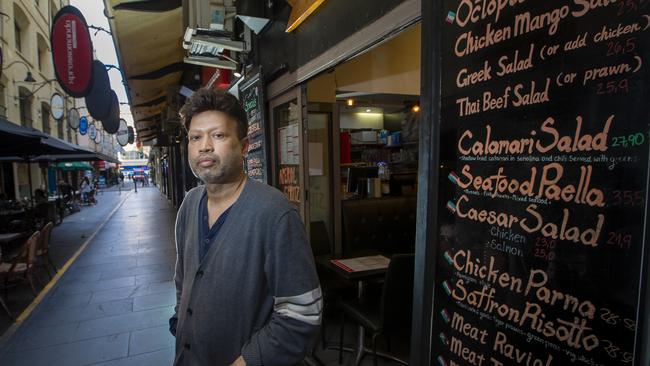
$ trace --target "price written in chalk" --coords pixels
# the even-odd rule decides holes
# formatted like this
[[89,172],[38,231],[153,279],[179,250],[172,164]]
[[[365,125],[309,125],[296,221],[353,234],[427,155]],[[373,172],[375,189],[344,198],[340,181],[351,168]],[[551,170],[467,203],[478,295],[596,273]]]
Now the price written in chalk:
[[644,191],[639,190],[635,191],[631,190],[615,190],[611,192],[612,198],[610,205],[615,206],[640,206],[644,205]]
[[551,261],[555,259],[555,254],[554,250],[557,244],[557,240],[543,237],[537,237],[534,248],[533,249],[535,258],[536,257],[547,261]]
[[620,362],[626,364],[631,363],[633,359],[633,353],[621,350],[621,348],[609,340],[603,340],[603,347],[608,356],[614,359],[620,360]]
[[650,4],[650,0],[625,0],[620,2],[617,6],[617,16],[622,16],[627,14],[632,13],[645,8]]
[[631,147],[640,146],[645,143],[645,135],[642,133],[637,133],[633,134],[620,136],[616,136],[612,137],[611,142],[611,147]]
[[622,325],[626,329],[630,331],[635,331],[636,327],[636,323],[634,320],[627,318],[622,318],[618,315],[614,313],[608,308],[601,308],[600,311],[601,314],[600,317],[605,323],[609,325],[614,326]]
[[636,37],[632,37],[624,41],[621,40],[608,42],[608,50],[606,55],[608,56],[623,55],[633,53],[636,49]]
[[626,78],[614,81],[602,82],[597,82],[596,94],[600,95],[629,93],[630,89],[629,80]]
[[632,242],[632,235],[628,233],[610,232],[608,234],[608,238],[606,242],[607,245],[615,247],[621,249],[630,249]]

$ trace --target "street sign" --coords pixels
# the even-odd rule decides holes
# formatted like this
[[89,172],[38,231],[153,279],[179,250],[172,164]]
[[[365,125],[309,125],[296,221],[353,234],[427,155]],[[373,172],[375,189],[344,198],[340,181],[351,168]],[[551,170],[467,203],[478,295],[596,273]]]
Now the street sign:
[[86,134],[88,131],[88,120],[86,116],[82,116],[79,120],[79,130],[78,130],[80,135],[86,135]]
[[65,107],[65,103],[64,99],[60,94],[56,93],[54,94],[53,94],[50,101],[50,105],[51,109],[50,109],[52,117],[56,120],[61,120],[64,114]]
[[116,135],[117,142],[122,146],[126,146],[128,144],[129,138],[129,130],[127,124],[127,123],[124,119],[120,119],[119,123],[119,127],[117,132]]
[[93,123],[89,125],[88,131],[90,139],[94,140],[96,139],[97,131],[96,127],[94,123]]
[[67,116],[67,120],[69,127],[75,130],[77,130],[79,126],[80,122],[80,115],[77,109],[75,108],[71,108],[68,112]]

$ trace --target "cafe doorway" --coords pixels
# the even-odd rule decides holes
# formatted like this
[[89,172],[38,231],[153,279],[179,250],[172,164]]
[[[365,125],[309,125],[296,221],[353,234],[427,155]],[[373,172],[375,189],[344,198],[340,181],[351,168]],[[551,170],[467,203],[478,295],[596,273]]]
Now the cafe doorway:
[[[325,344],[338,343],[338,333],[344,335],[344,343],[355,350],[349,357],[359,360],[368,355],[367,351],[374,339],[378,339],[379,353],[392,359],[409,360],[416,217],[420,90],[420,26],[416,24],[389,39],[384,40],[351,59],[309,80],[296,89],[270,101],[270,111],[273,129],[274,183],[301,211],[319,272],[325,301]],[[378,314],[386,308],[380,295],[383,291],[390,293],[390,305],[400,310],[387,323],[386,331],[379,335],[365,328],[349,312],[346,323],[337,323],[341,310],[331,301],[339,296],[341,281],[355,295],[344,301],[353,310],[357,301],[371,299],[367,303]],[[374,257],[384,266],[359,277],[336,266],[333,261]],[[389,268],[394,261],[400,268],[388,279]],[[332,331],[338,326],[344,328],[342,333]],[[393,347],[383,347],[390,338]]]
[[308,209],[312,215],[307,225],[312,233],[312,248],[321,253],[325,236],[332,255],[345,256],[359,251],[377,249],[388,254],[412,253],[414,249],[418,158],[420,67],[420,25],[416,24],[390,39],[368,49],[361,54],[306,82],[307,124],[307,143],[304,173],[309,200]]

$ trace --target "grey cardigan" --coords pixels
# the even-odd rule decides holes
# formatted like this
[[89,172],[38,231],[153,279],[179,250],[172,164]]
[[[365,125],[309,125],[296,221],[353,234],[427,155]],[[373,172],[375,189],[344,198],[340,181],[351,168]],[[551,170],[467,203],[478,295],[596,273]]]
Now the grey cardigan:
[[188,192],[178,212],[175,229],[177,252],[175,279],[178,299],[174,314],[178,319],[176,331],[176,355],[174,365],[231,365],[241,354],[248,365],[292,365],[301,361],[314,343],[321,319],[322,298],[312,254],[298,212],[278,190],[249,179],[237,201],[233,205],[227,218],[203,260],[199,262],[198,223],[199,201],[206,187],[197,187]]

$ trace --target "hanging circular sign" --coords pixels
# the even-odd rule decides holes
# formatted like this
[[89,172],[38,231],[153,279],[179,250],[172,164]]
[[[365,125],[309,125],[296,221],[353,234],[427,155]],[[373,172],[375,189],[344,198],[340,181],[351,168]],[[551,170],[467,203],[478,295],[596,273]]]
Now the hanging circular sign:
[[116,137],[117,141],[120,146],[125,146],[128,144],[129,138],[129,130],[127,124],[127,123],[124,119],[120,119],[118,131],[117,130]]
[[132,126],[128,126],[128,144],[133,144],[135,140],[135,135],[134,130]]
[[80,120],[80,115],[77,109],[76,108],[72,108],[68,111],[67,118],[68,124],[71,129],[77,130],[79,126]]
[[55,16],[52,22],[51,37],[51,44],[52,56],[56,78],[66,93],[74,97],[83,97],[89,94],[93,81],[92,67],[93,57],[93,48],[86,20],[78,9],[72,6],[63,6]]
[[108,116],[111,110],[111,91],[109,77],[104,64],[100,61],[96,60],[92,62],[93,82],[91,89],[85,99],[85,103],[89,113],[94,118],[100,120]]
[[120,106],[118,98],[115,92],[111,89],[111,106],[110,111],[107,117],[102,120],[102,124],[106,132],[112,134],[116,133],[119,127],[119,114],[120,116],[119,106]]
[[88,131],[88,120],[86,116],[82,116],[79,120],[79,127],[78,125],[80,135],[86,135],[86,134]]
[[88,128],[88,133],[91,140],[95,140],[97,134],[97,130],[95,124],[93,123],[91,123]]
[[100,130],[97,130],[95,134],[95,136],[94,140],[96,144],[101,144],[103,135],[104,132]]
[[60,94],[56,93],[54,94],[53,94],[50,101],[50,105],[51,109],[50,109],[52,117],[56,120],[61,120],[64,114],[65,107],[65,103],[64,99]]

